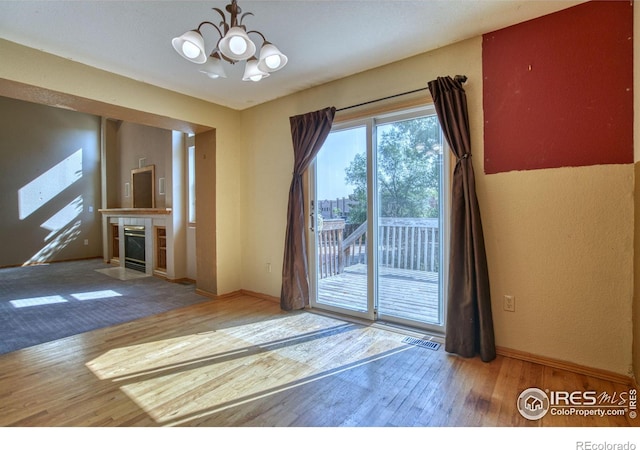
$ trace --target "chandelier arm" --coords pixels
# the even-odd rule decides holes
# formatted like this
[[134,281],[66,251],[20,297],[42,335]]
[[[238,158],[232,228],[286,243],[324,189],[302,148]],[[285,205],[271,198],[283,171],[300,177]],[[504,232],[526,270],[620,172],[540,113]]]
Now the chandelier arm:
[[230,64],[234,65],[239,61],[232,60],[234,59],[229,58],[220,52],[218,53],[221,59],[229,63]]
[[249,12],[242,14],[239,21],[238,22],[238,26],[239,26],[243,27],[243,23],[242,23],[245,17],[249,15],[254,16],[254,14],[250,12]]
[[268,42],[265,37],[261,32],[254,30],[253,30],[245,32],[248,34],[253,33],[260,35],[260,36],[263,40],[263,43],[267,43]]
[[219,13],[222,18],[222,21],[220,22],[220,26],[223,27],[224,31],[224,35],[229,29],[229,25],[227,24],[226,17],[222,10],[221,10],[218,8],[211,8],[214,10]]
[[216,29],[220,36],[220,39],[222,39],[223,35],[222,31],[216,25],[209,21],[205,21],[201,23],[200,23],[198,27],[197,26],[197,31],[200,32],[200,28],[204,25],[207,24],[212,26]]

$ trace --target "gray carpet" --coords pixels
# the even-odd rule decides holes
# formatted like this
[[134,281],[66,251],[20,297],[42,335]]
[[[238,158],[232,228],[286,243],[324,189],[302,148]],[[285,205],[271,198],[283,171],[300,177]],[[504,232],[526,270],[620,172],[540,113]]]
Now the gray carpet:
[[115,268],[98,259],[14,268],[0,269],[0,354],[96,329],[130,321],[169,310],[210,300],[195,293],[195,285],[173,283],[137,272]]

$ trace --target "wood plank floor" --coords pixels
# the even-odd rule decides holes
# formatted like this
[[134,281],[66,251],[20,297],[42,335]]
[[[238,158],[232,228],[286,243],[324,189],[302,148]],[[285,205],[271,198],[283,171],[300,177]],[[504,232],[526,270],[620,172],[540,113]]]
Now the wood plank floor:
[[[437,324],[441,322],[441,314],[439,304],[439,286],[438,273],[413,270],[396,269],[381,267],[379,271],[378,290],[379,311],[381,315],[430,324]],[[363,264],[358,264],[344,268],[342,273],[318,280],[318,300],[320,304],[361,311],[366,311],[367,297],[367,266]]]
[[0,356],[0,426],[26,427],[73,426],[93,427],[104,426],[312,426],[422,427],[431,426],[571,426],[622,426],[639,425],[627,417],[572,417],[547,415],[539,421],[528,421],[516,411],[517,397],[528,387],[556,390],[588,390],[620,392],[630,387],[504,357],[486,363],[402,343],[405,334],[374,326],[367,326],[306,311],[283,313],[277,304],[246,296],[196,304],[150,317],[13,352]]

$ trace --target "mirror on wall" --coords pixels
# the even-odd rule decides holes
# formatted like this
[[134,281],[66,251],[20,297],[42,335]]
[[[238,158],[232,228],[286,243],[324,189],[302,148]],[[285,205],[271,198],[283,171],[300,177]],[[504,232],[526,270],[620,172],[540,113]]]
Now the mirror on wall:
[[155,178],[155,166],[152,165],[147,166],[131,170],[131,176],[132,196],[133,208],[155,208],[155,192],[154,188]]

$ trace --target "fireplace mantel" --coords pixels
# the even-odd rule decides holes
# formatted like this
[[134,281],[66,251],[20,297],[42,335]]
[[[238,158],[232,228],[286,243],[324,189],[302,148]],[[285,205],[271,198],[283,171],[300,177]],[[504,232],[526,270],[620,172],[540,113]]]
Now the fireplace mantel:
[[172,208],[112,208],[108,209],[98,209],[103,215],[120,216],[145,215],[168,215],[172,213]]

